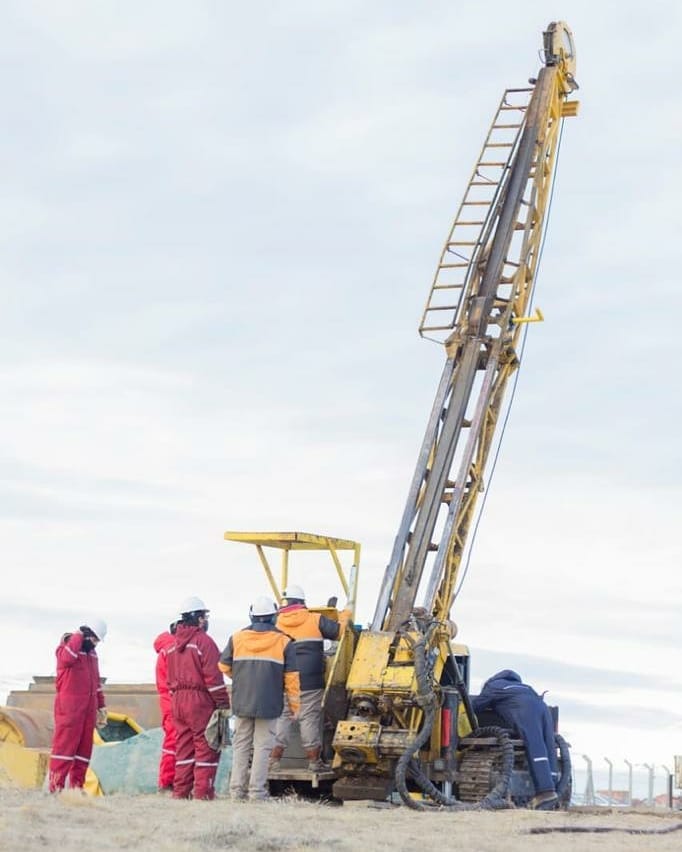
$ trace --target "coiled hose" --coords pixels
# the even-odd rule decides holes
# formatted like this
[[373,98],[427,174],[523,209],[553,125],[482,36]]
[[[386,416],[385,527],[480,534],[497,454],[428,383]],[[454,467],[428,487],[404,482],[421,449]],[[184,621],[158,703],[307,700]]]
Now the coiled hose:
[[[502,750],[502,769],[500,781],[479,803],[465,803],[444,794],[424,774],[414,756],[430,737],[435,718],[436,709],[436,696],[430,685],[427,671],[426,638],[423,634],[416,640],[405,633],[414,655],[415,673],[418,688],[417,703],[424,708],[424,717],[422,727],[414,741],[401,756],[396,764],[395,777],[396,788],[402,800],[409,808],[422,811],[432,807],[437,807],[455,810],[501,809],[511,807],[507,799],[514,759],[513,746],[507,732],[500,728],[489,727],[477,729],[476,736],[495,736]],[[433,799],[433,803],[426,803],[412,799],[407,788],[407,773],[424,792]]]

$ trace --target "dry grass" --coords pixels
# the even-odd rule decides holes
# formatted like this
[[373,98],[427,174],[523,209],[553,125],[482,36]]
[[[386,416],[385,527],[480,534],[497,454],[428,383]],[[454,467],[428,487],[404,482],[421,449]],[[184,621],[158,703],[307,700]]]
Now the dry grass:
[[322,848],[334,852],[401,850],[462,849],[480,852],[511,852],[535,850],[623,852],[634,851],[678,852],[682,847],[682,831],[656,835],[633,835],[625,833],[528,835],[530,828],[548,826],[587,826],[660,830],[682,822],[682,815],[626,811],[600,812],[540,813],[523,810],[455,813],[451,812],[418,813],[402,808],[375,808],[363,803],[348,803],[341,808],[289,799],[260,803],[235,804],[221,798],[213,802],[174,801],[162,796],[118,796],[91,798],[68,792],[55,797],[41,791],[0,790],[0,850],[22,850],[54,849],[63,852],[82,852],[86,850],[152,850],[181,852],[230,849],[248,852],[289,852]]

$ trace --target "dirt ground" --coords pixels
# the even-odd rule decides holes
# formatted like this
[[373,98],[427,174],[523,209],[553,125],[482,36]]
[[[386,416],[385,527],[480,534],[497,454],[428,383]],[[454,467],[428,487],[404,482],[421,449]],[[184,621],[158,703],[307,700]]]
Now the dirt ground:
[[[333,852],[368,850],[421,850],[457,848],[479,852],[515,852],[519,850],[575,850],[679,852],[682,847],[682,830],[669,830],[682,824],[682,813],[613,811],[544,813],[519,810],[492,812],[415,812],[402,807],[378,808],[364,803],[346,803],[342,808],[286,798],[263,803],[233,803],[222,798],[211,802],[177,801],[158,795],[90,798],[68,791],[55,797],[41,791],[0,790],[0,849],[21,852],[43,849],[73,852],[134,849],[185,852],[189,850],[233,849],[248,852],[278,852],[324,848]],[[532,828],[564,827],[654,830],[657,834],[631,834],[624,832],[564,834],[528,834]]]

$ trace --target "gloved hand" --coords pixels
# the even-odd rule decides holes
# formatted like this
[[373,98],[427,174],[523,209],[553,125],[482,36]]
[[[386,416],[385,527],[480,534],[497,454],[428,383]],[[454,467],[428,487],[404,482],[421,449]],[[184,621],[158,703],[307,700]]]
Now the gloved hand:
[[102,707],[97,710],[96,729],[100,730],[106,727],[108,723],[107,715],[107,711],[106,707]]

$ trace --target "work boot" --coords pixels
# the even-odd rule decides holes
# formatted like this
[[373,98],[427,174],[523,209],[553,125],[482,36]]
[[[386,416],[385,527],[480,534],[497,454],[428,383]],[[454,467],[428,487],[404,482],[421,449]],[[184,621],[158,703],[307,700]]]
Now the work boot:
[[321,746],[306,749],[306,756],[308,760],[308,770],[312,772],[322,772],[330,769],[330,766],[321,759]]
[[269,763],[268,767],[269,771],[277,771],[281,768],[280,761],[284,753],[284,746],[278,744],[273,747],[270,754]]
[[546,791],[536,794],[530,801],[529,806],[531,809],[540,810],[553,810],[557,808],[559,802],[559,798],[555,791]]

